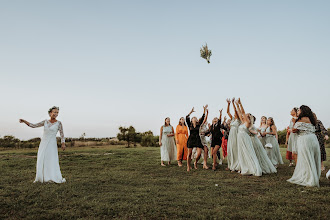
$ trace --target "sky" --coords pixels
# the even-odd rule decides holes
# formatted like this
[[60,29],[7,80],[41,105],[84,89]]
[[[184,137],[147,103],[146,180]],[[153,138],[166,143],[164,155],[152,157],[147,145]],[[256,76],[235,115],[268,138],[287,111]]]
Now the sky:
[[[188,114],[193,106],[196,110],[195,116],[201,117],[203,105],[209,104],[210,118],[218,116],[220,108],[227,108],[226,98],[240,97],[246,111],[256,116],[258,126],[261,115],[272,116],[279,130],[288,126],[291,108],[304,104],[310,106],[326,127],[330,127],[330,12],[330,1],[281,0],[273,1],[256,0],[214,1],[173,0],[161,1],[134,0],[109,1],[93,0],[50,1],[0,0],[0,136],[13,135],[24,140],[42,135],[42,128],[33,129],[17,122],[19,118],[35,123],[48,118],[47,110],[54,105],[61,107],[58,119],[62,122],[66,137],[79,137],[83,132],[88,137],[115,137],[119,126],[133,126],[140,132],[151,130],[157,135],[165,117],[170,117],[172,125],[176,126],[180,117]],[[200,57],[200,47],[207,43],[212,52],[210,65]]]

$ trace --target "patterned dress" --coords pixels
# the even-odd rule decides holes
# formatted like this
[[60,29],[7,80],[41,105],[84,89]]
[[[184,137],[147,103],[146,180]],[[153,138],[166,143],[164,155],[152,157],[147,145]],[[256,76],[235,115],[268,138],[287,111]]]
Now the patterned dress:
[[317,120],[317,123],[315,127],[315,133],[319,142],[321,154],[321,161],[326,161],[326,154],[325,145],[325,141],[324,137],[327,135],[328,135],[327,129],[325,129],[324,125],[323,127],[323,123],[319,120]]

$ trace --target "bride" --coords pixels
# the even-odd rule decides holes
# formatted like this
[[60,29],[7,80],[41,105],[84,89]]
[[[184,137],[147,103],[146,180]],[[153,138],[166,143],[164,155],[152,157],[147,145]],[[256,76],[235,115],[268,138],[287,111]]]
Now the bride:
[[37,156],[36,177],[34,182],[48,182],[63,183],[67,181],[62,177],[59,164],[58,151],[57,146],[56,135],[59,130],[61,138],[61,147],[64,151],[66,147],[65,144],[65,140],[64,136],[62,123],[56,119],[59,112],[59,108],[54,106],[54,107],[50,108],[48,112],[51,120],[45,120],[40,122],[36,124],[33,124],[23,119],[19,119],[19,123],[24,123],[30,127],[35,128],[44,126],[44,133],[40,143]]

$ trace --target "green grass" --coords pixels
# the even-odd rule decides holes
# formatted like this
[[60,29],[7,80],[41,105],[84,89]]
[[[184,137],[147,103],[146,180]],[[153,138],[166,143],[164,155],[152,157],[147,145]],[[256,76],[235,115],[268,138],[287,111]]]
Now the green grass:
[[[68,181],[64,184],[34,184],[36,157],[37,149],[11,150],[0,151],[0,170],[1,174],[0,191],[0,219],[107,219],[111,218],[132,219],[259,219],[330,219],[330,182],[325,177],[324,171],[320,180],[321,188],[310,188],[294,185],[285,181],[292,176],[294,168],[288,166],[287,162],[278,168],[278,174],[266,175],[261,177],[243,176],[225,171],[225,164],[217,171],[199,169],[189,173],[185,172],[185,167],[180,168],[175,165],[164,167],[160,166],[159,148],[134,148],[128,149],[121,146],[109,146],[105,147],[72,148],[60,153],[60,162],[62,174]],[[324,164],[330,168],[329,160]],[[281,149],[283,156],[286,149]]]

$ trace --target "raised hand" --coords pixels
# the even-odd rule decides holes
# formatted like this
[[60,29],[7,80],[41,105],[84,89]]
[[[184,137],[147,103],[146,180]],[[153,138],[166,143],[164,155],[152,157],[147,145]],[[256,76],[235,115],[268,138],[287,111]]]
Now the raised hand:
[[193,107],[190,113],[189,114],[189,115],[193,113],[194,111],[195,113],[194,108],[195,107]]
[[223,109],[221,109],[220,111],[219,109],[220,114],[222,114]]
[[203,107],[205,111],[208,107],[208,104],[207,104],[204,106]]
[[226,98],[227,103],[230,104],[231,102],[232,101],[228,98],[227,100]]
[[235,97],[232,98],[232,103],[236,102],[235,101]]
[[19,119],[19,123],[24,123],[25,120],[23,119]]
[[241,104],[241,101],[239,97],[238,99],[238,103]]

